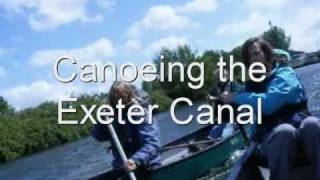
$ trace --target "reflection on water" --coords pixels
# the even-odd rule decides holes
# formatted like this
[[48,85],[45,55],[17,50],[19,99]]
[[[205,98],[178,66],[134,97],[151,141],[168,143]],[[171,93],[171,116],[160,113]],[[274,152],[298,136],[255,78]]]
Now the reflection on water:
[[[58,179],[86,179],[106,170],[110,168],[111,157],[105,153],[107,144],[96,143],[91,137],[46,151],[24,158],[0,166],[0,179],[20,179],[32,180],[39,179],[55,180]],[[317,64],[297,69],[298,74],[306,89],[309,97],[309,106],[312,111],[320,117],[320,64]],[[200,127],[194,120],[192,124],[185,126],[179,126],[173,122],[172,121],[168,113],[163,113],[156,116],[160,121],[161,130],[163,132],[161,137],[162,143],[166,143],[173,139],[178,138],[189,132],[192,132]],[[191,107],[181,109],[177,112],[178,116],[185,116],[189,114],[196,113],[196,108]]]

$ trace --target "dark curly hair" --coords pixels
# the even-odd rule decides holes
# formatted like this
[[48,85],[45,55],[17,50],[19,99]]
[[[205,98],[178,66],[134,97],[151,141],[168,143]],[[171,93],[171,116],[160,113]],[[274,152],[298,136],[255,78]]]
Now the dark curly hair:
[[263,50],[266,57],[266,62],[268,62],[267,66],[266,68],[270,70],[272,68],[273,62],[273,56],[272,47],[268,42],[263,39],[259,37],[253,37],[255,38],[251,38],[247,40],[246,40],[242,46],[242,58],[243,62],[247,68],[248,67],[250,66],[249,57],[249,48],[255,43],[259,43],[262,49]]

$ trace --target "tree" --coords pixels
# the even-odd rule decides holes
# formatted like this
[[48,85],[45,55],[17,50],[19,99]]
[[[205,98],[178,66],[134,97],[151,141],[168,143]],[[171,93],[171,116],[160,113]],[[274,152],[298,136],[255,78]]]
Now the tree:
[[[193,91],[194,90],[188,87],[188,82],[189,80],[187,74],[187,68],[190,63],[196,60],[196,53],[192,51],[190,47],[188,46],[179,46],[179,47],[173,50],[165,48],[162,49],[159,54],[155,56],[154,62],[159,68],[160,66],[160,62],[164,63],[164,77],[165,75],[164,81],[160,82],[159,81],[155,81],[152,86],[152,90],[157,90],[158,87],[161,86],[166,95],[170,98],[174,99],[180,97],[182,93],[185,97],[190,97],[192,100]],[[171,63],[175,62],[179,62],[183,65],[183,69],[174,68],[172,72],[172,82],[169,82],[168,79],[169,74],[168,73],[168,65],[169,61]],[[184,80],[186,81],[181,82],[180,79],[180,70],[184,71]],[[145,86],[146,90],[151,89],[145,85]],[[162,59],[159,57],[163,56],[164,58]],[[194,73],[198,73],[196,72],[191,72]]]
[[[159,67],[160,63],[164,63],[164,81],[157,80],[152,82],[144,83],[142,85],[143,89],[148,92],[151,96],[153,103],[159,103],[163,106],[161,110],[167,110],[163,107],[169,107],[171,101],[182,96],[189,98],[192,100],[197,100],[204,99],[208,92],[214,84],[214,80],[213,73],[217,67],[217,62],[220,56],[228,57],[229,53],[224,51],[218,51],[210,50],[206,51],[200,56],[196,56],[196,52],[192,50],[189,46],[181,46],[173,50],[164,48],[156,55],[154,59],[154,63]],[[204,64],[204,86],[199,89],[193,89],[188,86],[188,82],[190,82],[190,77],[187,76],[187,67],[193,62],[199,62]],[[175,62],[179,62],[183,65],[184,69],[184,80],[182,83],[180,80],[180,69],[174,68],[172,72],[172,82],[168,82],[168,63],[173,63]],[[197,68],[191,72],[194,77],[196,77],[201,74],[198,68]],[[162,56],[165,58],[160,58]]]
[[291,41],[291,37],[286,35],[285,31],[281,28],[276,26],[272,26],[271,21],[270,23],[270,29],[268,30],[262,34],[262,38],[269,42],[274,48],[277,48],[287,50],[290,46]]
[[6,114],[8,115],[13,114],[14,110],[14,108],[8,104],[8,103],[4,98],[0,96],[0,115],[4,115]]

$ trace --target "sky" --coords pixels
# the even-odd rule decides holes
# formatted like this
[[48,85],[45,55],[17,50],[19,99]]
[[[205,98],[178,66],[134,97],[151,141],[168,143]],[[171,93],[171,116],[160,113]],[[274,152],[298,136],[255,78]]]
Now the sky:
[[[269,21],[274,25],[282,27],[291,38],[291,49],[312,52],[320,49],[320,1],[316,0],[242,0],[155,0],[151,1],[143,0],[125,1],[107,0],[0,0],[0,94],[17,110],[35,106],[46,100],[53,100],[57,101],[59,97],[65,97],[85,93],[91,93],[106,92],[110,86],[111,82],[90,84],[78,81],[66,84],[60,82],[55,78],[52,70],[55,60],[62,55],[70,55],[83,63],[106,62],[113,62],[118,65],[129,62],[139,65],[151,61],[163,46],[172,49],[178,46],[186,44],[199,53],[211,49],[229,50],[243,43],[247,38],[258,35],[269,28]],[[68,68],[66,72],[80,72],[76,67]]]

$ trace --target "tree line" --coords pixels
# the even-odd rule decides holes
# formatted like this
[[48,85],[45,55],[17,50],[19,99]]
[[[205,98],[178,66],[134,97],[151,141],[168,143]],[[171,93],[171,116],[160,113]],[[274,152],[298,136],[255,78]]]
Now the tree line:
[[[0,162],[5,162],[42,150],[69,142],[88,136],[92,127],[91,123],[80,125],[59,125],[57,122],[58,113],[57,102],[49,101],[41,103],[39,106],[17,111],[0,95]],[[159,111],[166,111],[169,107],[173,99],[183,96],[195,100],[200,100],[204,98],[207,93],[214,85],[214,80],[213,73],[217,67],[216,65],[220,56],[227,57],[232,54],[235,60],[241,60],[241,47],[235,47],[232,51],[214,50],[209,50],[198,56],[196,52],[186,45],[171,49],[163,48],[159,53],[154,56],[153,62],[157,65],[161,62],[160,56],[165,55],[164,61],[173,62],[180,61],[186,66],[192,62],[196,61],[205,63],[204,85],[201,89],[195,90],[188,88],[187,81],[182,82],[178,81],[179,76],[177,72],[173,72],[173,82],[165,82],[155,81],[142,84],[142,88],[149,93],[153,104],[159,104]],[[290,45],[290,39],[280,27],[270,25],[270,29],[262,33],[262,37],[270,42],[276,48],[288,49]],[[107,94],[104,93],[89,95],[85,94],[78,97],[78,101],[72,104],[73,108],[80,108],[80,104],[89,105],[95,104],[99,105],[105,102]],[[83,117],[83,113],[79,112],[67,114],[63,119],[79,119]],[[196,71],[191,73],[200,73]]]

